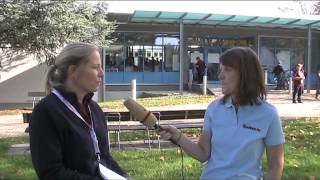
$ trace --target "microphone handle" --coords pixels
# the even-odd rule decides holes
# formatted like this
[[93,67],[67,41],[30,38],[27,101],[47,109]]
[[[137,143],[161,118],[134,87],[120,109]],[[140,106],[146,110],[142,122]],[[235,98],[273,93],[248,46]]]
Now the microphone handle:
[[[162,128],[161,127],[161,126],[157,124],[156,125],[155,123],[154,128],[156,131],[160,131],[164,129]],[[168,139],[174,144],[178,146],[179,146],[172,138]]]

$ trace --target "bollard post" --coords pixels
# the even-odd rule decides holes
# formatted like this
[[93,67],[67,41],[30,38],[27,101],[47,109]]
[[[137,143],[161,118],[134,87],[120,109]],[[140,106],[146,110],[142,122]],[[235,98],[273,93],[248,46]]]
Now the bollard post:
[[289,85],[288,90],[289,88],[289,94],[293,93],[292,92],[292,77],[289,77]]
[[131,87],[132,99],[135,100],[136,100],[136,79],[133,79],[131,83]]
[[265,85],[269,84],[268,83],[268,69],[265,69],[264,72],[264,77]]
[[193,77],[192,69],[189,69],[189,76],[188,87],[190,91],[192,89],[192,85]]
[[203,78],[203,87],[202,85],[203,89],[203,95],[206,95],[207,93],[207,75],[204,75]]

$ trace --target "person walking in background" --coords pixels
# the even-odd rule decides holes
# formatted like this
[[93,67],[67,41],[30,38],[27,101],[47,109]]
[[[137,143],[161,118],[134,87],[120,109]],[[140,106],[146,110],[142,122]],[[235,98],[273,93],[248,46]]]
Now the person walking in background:
[[293,82],[294,88],[292,100],[293,103],[297,103],[298,100],[298,103],[302,103],[301,97],[304,85],[304,78],[305,80],[304,72],[302,70],[302,64],[297,64],[293,75]]
[[[266,93],[261,64],[256,54],[251,48],[243,47],[235,47],[224,52],[220,57],[220,69],[219,78],[221,81],[223,97],[214,101],[209,105],[205,114],[203,129],[199,139],[197,143],[192,141],[179,130],[175,127],[171,125],[161,125],[160,136],[165,139],[170,139],[180,146],[188,154],[201,162],[207,162],[202,172],[200,179],[204,180],[215,179],[261,179],[280,180],[283,172],[284,156],[284,151],[283,144],[285,141],[280,119],[277,109],[272,105],[265,101]],[[261,159],[265,149],[269,168],[267,173],[264,177],[261,166]]]
[[281,78],[284,72],[283,68],[280,63],[280,61],[277,65],[277,66],[274,67],[273,72],[275,76],[277,81],[277,85],[275,89],[277,90],[281,89],[281,84],[283,84],[282,80],[284,79]]
[[317,73],[316,71],[317,78],[317,82],[316,93],[315,98],[318,99],[320,92],[320,63],[317,67]]
[[98,104],[92,100],[93,92],[97,91],[97,89],[102,81],[104,73],[101,67],[101,61],[98,47],[85,43],[73,43],[67,45],[60,53],[55,60],[55,64],[50,67],[47,73],[46,86],[46,91],[48,95],[37,104],[33,110],[30,122],[30,146],[32,161],[36,172],[39,179],[60,179],[77,180],[81,179],[92,180],[98,180],[102,179],[100,168],[102,165],[123,176],[128,176],[110,155],[108,143],[108,132],[104,114]]
[[201,59],[200,57],[196,57],[196,61],[197,61],[195,65],[196,65],[197,75],[198,82],[200,85],[203,81],[203,77],[205,72],[205,67],[206,69],[205,63]]
[[[305,67],[303,63],[301,63],[302,65],[301,70],[304,75],[305,79],[304,78],[303,83],[304,84],[305,84],[305,80],[306,78],[307,80],[307,74],[308,76],[307,70],[306,72]],[[301,92],[302,95],[304,92],[304,87],[303,85]]]

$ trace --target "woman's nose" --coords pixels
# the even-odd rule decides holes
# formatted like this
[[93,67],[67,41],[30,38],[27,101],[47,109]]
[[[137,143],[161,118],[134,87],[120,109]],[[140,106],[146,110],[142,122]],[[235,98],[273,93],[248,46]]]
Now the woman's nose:
[[102,77],[104,74],[104,72],[102,68],[99,68],[99,74],[98,72],[99,77]]

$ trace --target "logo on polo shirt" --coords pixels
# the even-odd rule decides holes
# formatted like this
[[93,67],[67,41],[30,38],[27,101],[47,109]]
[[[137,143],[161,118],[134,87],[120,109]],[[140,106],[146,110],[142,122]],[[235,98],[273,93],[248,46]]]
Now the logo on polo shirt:
[[260,132],[261,130],[261,129],[254,127],[244,124],[243,123],[243,128],[245,128],[256,131]]

